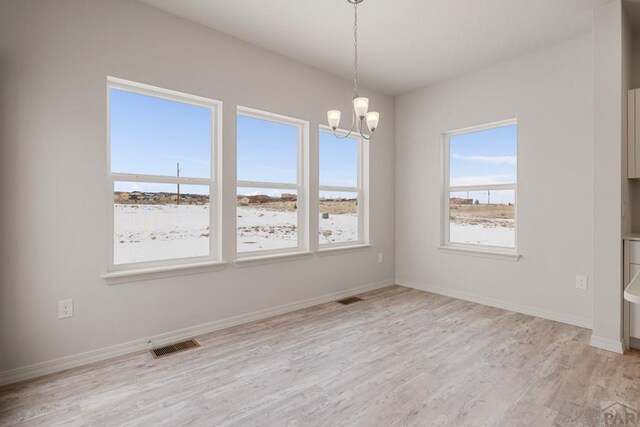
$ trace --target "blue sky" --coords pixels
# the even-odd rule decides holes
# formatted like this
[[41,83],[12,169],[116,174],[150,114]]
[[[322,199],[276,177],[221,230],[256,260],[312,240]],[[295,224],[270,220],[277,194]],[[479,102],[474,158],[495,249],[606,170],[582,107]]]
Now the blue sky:
[[211,137],[212,127],[210,110],[203,107],[152,97],[111,88],[110,94],[111,110],[111,159],[113,172],[172,176],[176,176],[176,163],[180,162],[181,176],[204,178],[210,178]]
[[[512,125],[453,136],[450,139],[450,186],[461,186],[512,183],[516,183],[517,177],[517,125]],[[492,191],[489,195],[486,191],[478,192],[463,192],[451,193],[450,197],[470,198],[483,203],[501,204],[514,203],[515,199],[514,191],[510,190]]]
[[295,184],[297,180],[297,127],[246,116],[238,115],[237,122],[237,179],[245,181],[260,181]]
[[319,135],[319,184],[329,186],[357,187],[358,160],[359,148],[359,142],[356,138],[350,137],[343,139],[335,138],[331,132],[321,131]]
[[[176,163],[180,163],[181,177],[210,178],[211,136],[212,126],[210,109],[202,107],[110,88],[110,104],[111,167],[113,172],[167,176],[176,176]],[[239,115],[237,121],[237,180],[288,183],[297,183],[297,127]],[[320,132],[320,175],[322,185],[345,186],[357,186],[357,176],[358,142],[352,138],[338,140],[328,133]],[[145,183],[116,182],[115,191],[170,191],[173,185]],[[273,195],[279,194],[283,191],[248,188],[241,188],[239,194],[252,194],[263,193]],[[183,193],[188,189],[195,193],[206,193],[206,187],[196,186],[183,186]]]
[[517,125],[512,125],[454,136],[450,137],[450,186],[515,183],[517,176],[516,170],[517,150]]

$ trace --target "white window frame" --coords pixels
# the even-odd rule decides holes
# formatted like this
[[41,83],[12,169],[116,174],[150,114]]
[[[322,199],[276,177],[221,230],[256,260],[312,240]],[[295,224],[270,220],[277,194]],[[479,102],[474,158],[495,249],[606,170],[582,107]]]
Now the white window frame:
[[[320,161],[318,156],[318,203],[317,212],[319,216],[320,192],[324,191],[345,192],[356,193],[358,204],[358,240],[347,242],[323,243],[320,234],[320,227],[318,227],[319,241],[319,248],[322,249],[367,245],[369,240],[368,225],[368,151],[369,145],[365,139],[357,135],[353,134],[349,137],[358,140],[357,187],[341,186],[333,186],[321,185],[320,180]],[[332,134],[333,130],[328,126],[324,125],[319,125],[319,133],[325,133]],[[335,134],[341,137],[348,135],[349,131],[342,129],[336,129]],[[318,154],[320,153],[320,139],[318,136]]]
[[[108,76],[107,81],[107,189],[106,193],[108,210],[108,239],[109,245],[107,274],[104,278],[119,277],[121,272],[129,272],[136,274],[159,272],[172,269],[181,269],[185,267],[199,267],[206,265],[221,264],[221,238],[222,228],[219,220],[221,216],[221,166],[218,162],[220,145],[222,140],[222,102],[207,98]],[[208,108],[211,112],[211,139],[210,178],[175,177],[126,173],[113,173],[111,167],[111,137],[110,133],[111,113],[110,95],[111,89],[115,89],[192,105]],[[137,182],[194,185],[209,186],[210,218],[209,256],[204,256],[169,259],[122,264],[114,264],[114,183],[123,182]]]
[[[517,154],[519,141],[517,137],[516,146],[516,183],[512,184],[479,185],[463,186],[450,186],[450,137],[514,125],[518,126],[517,119],[511,119],[491,123],[469,127],[447,132],[443,134],[442,151],[442,168],[443,173],[442,177],[443,181],[441,198],[442,204],[441,235],[441,244],[443,248],[455,249],[459,249],[463,251],[474,251],[479,252],[501,254],[518,257],[518,223],[517,216],[518,204],[517,199],[518,193],[517,189],[518,177],[518,158]],[[514,248],[487,245],[451,242],[450,239],[450,193],[453,192],[489,191],[492,190],[514,190]]]
[[[276,255],[280,255],[300,253],[305,253],[309,251],[309,225],[308,216],[309,208],[308,197],[309,143],[309,122],[304,120],[243,106],[237,106],[237,117],[243,116],[295,127],[298,135],[297,142],[297,182],[293,184],[276,182],[256,181],[236,180],[236,198],[238,188],[257,188],[287,190],[295,190],[297,197],[297,246],[288,248],[259,250],[243,252],[238,251],[237,223],[235,228],[236,248],[236,256],[238,260]],[[237,202],[236,204],[236,219],[237,217]]]

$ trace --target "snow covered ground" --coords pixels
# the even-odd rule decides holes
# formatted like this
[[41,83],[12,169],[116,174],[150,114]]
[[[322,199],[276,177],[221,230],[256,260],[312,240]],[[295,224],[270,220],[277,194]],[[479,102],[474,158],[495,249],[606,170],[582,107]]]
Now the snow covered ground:
[[283,211],[269,210],[258,207],[247,207],[237,206],[237,249],[239,253],[252,251],[289,248],[297,246],[297,211]]
[[[255,207],[244,207],[237,207],[238,252],[288,248],[297,246],[297,211],[279,211]],[[355,241],[358,237],[357,214],[330,214],[329,219],[323,219],[320,215],[320,244]]]
[[481,224],[467,224],[450,222],[450,241],[454,243],[465,243],[486,245],[490,246],[511,247],[515,247],[515,231],[514,227],[489,226]]
[[346,213],[344,214],[336,214],[330,213],[328,219],[323,219],[320,213],[319,226],[320,232],[319,241],[320,245],[331,243],[341,243],[354,241],[358,241],[358,215]]
[[190,257],[209,256],[209,205],[174,205],[170,204],[154,205],[114,204],[114,264],[121,264]]
[[[209,256],[209,205],[183,205],[161,204],[156,205],[134,204],[114,204],[114,264],[120,264],[202,256]],[[238,252],[297,247],[297,212],[272,210],[259,207],[249,207],[237,206],[237,217]],[[331,214],[328,219],[320,219],[320,243],[346,242],[357,240],[357,214]]]

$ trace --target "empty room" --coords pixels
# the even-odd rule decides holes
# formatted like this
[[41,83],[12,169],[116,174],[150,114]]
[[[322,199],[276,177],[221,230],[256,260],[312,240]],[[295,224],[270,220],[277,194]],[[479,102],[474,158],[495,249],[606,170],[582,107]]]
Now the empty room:
[[640,0],[0,0],[0,426],[561,426],[640,425]]

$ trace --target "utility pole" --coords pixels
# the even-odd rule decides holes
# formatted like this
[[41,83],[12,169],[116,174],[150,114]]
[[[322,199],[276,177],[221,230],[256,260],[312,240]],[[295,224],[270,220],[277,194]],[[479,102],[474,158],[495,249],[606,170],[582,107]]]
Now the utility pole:
[[[179,206],[180,202],[180,185],[178,182],[177,187],[177,203]],[[177,162],[177,177],[180,177],[180,169],[179,162]]]

